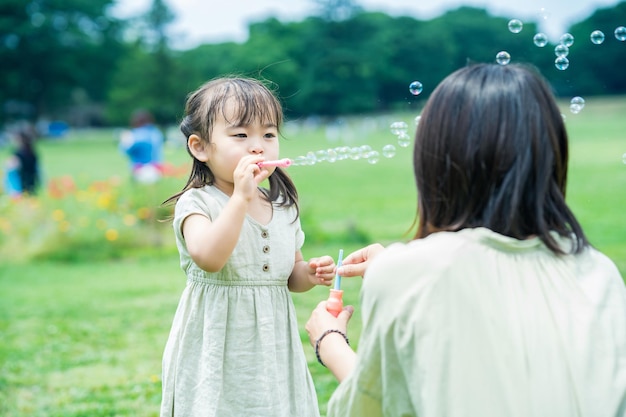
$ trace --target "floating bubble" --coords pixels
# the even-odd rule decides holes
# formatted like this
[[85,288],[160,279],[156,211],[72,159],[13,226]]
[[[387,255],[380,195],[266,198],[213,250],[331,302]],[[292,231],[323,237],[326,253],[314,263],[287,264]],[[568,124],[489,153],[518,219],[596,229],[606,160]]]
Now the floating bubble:
[[626,163],[626,154],[625,152],[622,156],[622,161],[625,165]]
[[416,126],[419,124],[421,117],[421,115],[419,115],[415,117],[414,122]]
[[370,152],[372,152],[372,150],[371,146],[367,145],[363,145],[359,147],[359,152],[360,158],[368,158]]
[[315,152],[316,161],[319,162],[321,162],[327,160],[327,151],[323,150],[319,150]]
[[605,36],[603,32],[599,30],[596,30],[591,33],[590,38],[591,42],[597,45],[601,44],[605,41]]
[[359,160],[361,157],[361,151],[359,147],[353,147],[349,149],[348,155],[350,159],[355,160]]
[[311,152],[307,152],[306,157],[306,161],[308,165],[315,165],[317,161],[317,158],[315,152],[309,151]]
[[417,81],[413,81],[409,86],[409,90],[412,95],[418,95],[422,92],[423,88],[423,86],[421,82]]
[[294,158],[292,162],[292,166],[303,166],[308,165],[306,157],[302,156],[297,156],[299,157]]
[[334,149],[337,153],[337,160],[344,160],[348,159],[349,156],[348,156],[350,148],[346,146],[341,146]]
[[575,114],[577,114],[583,109],[585,104],[585,100],[581,97],[580,96],[576,96],[571,99],[570,106],[570,111]]
[[614,34],[615,38],[620,41],[626,41],[626,27],[622,26],[620,26],[615,29]]
[[543,33],[538,33],[534,35],[533,40],[534,44],[539,47],[543,47],[547,45],[548,41],[548,40],[547,36]]
[[390,126],[391,133],[397,136],[404,132],[405,134],[408,128],[407,122],[399,121],[397,122],[393,122]]
[[377,164],[380,158],[380,155],[378,151],[370,151],[367,156],[367,162],[371,164]]
[[511,19],[508,23],[508,28],[510,32],[515,33],[519,33],[521,32],[523,28],[523,24],[521,20],[517,19]]
[[556,58],[555,63],[555,67],[559,70],[566,70],[569,66],[569,60],[564,56],[560,56]]
[[557,57],[567,57],[569,53],[569,47],[563,44],[560,44],[556,46],[554,52]]
[[411,139],[407,132],[406,131],[401,133],[398,136],[398,145],[401,147],[405,148],[409,146],[411,141]]
[[574,37],[573,35],[569,33],[564,33],[560,38],[560,43],[568,47],[568,48],[572,46],[574,42]]
[[395,146],[391,144],[387,144],[382,148],[382,152],[383,156],[387,158],[391,158],[395,156],[396,152],[396,150]]
[[509,53],[505,51],[500,51],[496,56],[496,62],[501,65],[506,65],[510,62],[511,58]]
[[333,149],[328,149],[326,152],[326,160],[331,163],[334,163],[338,158],[338,153]]

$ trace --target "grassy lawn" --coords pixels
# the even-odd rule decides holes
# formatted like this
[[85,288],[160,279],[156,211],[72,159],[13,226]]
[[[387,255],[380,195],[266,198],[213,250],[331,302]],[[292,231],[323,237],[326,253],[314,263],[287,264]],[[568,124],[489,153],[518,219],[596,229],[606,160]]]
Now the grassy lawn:
[[[185,283],[168,225],[162,225],[163,240],[169,243],[152,252],[130,252],[128,257],[110,260],[89,260],[67,263],[44,260],[18,262],[8,256],[0,261],[0,415],[5,417],[82,416],[157,416],[160,399],[161,356],[180,293]],[[372,241],[387,243],[408,238],[407,232],[413,220],[415,205],[410,149],[397,147],[394,158],[382,158],[375,164],[354,160],[288,168],[300,192],[303,225],[307,234],[304,252],[306,258],[327,254],[336,257],[340,247],[347,253]],[[626,149],[626,100],[621,97],[613,99],[588,99],[584,110],[576,116],[564,110],[571,141],[571,165],[567,198],[594,245],[614,260],[626,277],[626,222],[622,213],[626,203],[626,166],[621,161]],[[126,160],[118,151],[115,132],[107,131],[74,132],[67,139],[39,143],[47,180],[69,174],[80,185],[117,176],[125,182],[128,176]],[[413,128],[411,113],[373,118],[346,119],[331,132],[323,128],[286,127],[281,156],[294,158],[309,152],[347,144],[353,146],[368,144],[377,149],[396,140],[387,128],[392,121],[404,120]],[[317,288],[305,294],[294,294],[304,347],[316,385],[322,411],[336,384],[328,371],[317,364],[304,330],[304,324],[312,308],[329,294],[326,288]],[[161,185],[153,200],[155,205],[185,185],[183,177]],[[358,306],[360,282],[359,278],[343,280],[346,302]],[[188,158],[183,147],[167,147],[166,157],[169,162],[182,165]],[[350,325],[350,338],[356,344],[360,331],[359,309]],[[34,232],[45,225],[35,224]],[[13,246],[8,252],[22,250]]]

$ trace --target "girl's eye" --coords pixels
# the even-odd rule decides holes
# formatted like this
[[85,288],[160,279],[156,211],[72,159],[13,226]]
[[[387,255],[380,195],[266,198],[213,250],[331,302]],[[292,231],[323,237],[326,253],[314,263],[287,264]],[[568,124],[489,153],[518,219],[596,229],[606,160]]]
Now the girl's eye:
[[277,136],[273,133],[267,133],[263,136],[266,138],[271,139],[276,137]]
[[245,138],[248,136],[244,133],[238,133],[233,135],[236,137],[239,138]]

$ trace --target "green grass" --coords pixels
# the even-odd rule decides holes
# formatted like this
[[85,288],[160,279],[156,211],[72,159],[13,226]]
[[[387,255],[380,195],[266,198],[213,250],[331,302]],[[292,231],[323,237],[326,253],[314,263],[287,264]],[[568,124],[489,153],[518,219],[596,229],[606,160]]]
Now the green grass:
[[[145,417],[159,415],[161,356],[185,278],[178,265],[178,256],[173,246],[167,246],[154,255],[133,253],[125,260],[70,263],[43,261],[20,263],[6,259],[0,263],[0,415],[5,417],[46,416],[128,416]],[[371,165],[364,161],[323,162],[312,166],[288,168],[300,192],[303,222],[308,238],[303,251],[306,258],[327,254],[336,257],[340,247],[347,253],[371,241],[389,242],[406,239],[415,211],[415,194],[412,177],[410,148],[397,148],[397,156]],[[626,201],[626,168],[620,156],[626,152],[625,123],[626,100],[620,99],[588,99],[585,109],[576,116],[564,110],[572,144],[568,200],[594,245],[611,257],[626,277],[626,223],[623,212]],[[70,174],[80,183],[128,175],[126,160],[118,151],[114,131],[75,132],[66,140],[41,142],[40,147],[47,179]],[[317,364],[304,330],[304,323],[313,307],[328,295],[327,288],[317,288],[307,293],[294,295],[304,347],[316,385],[322,410],[337,384],[326,369]],[[343,137],[352,144],[369,144],[376,148],[395,140],[386,127],[393,121],[403,120],[411,125],[414,114],[381,117],[378,128],[366,131],[372,120],[348,120]],[[286,157],[293,157],[340,144],[327,139],[324,131],[319,129],[297,131],[287,128],[281,154]],[[343,280],[346,304],[358,305],[360,278]],[[172,147],[166,150],[167,160],[178,165],[188,159],[184,149]],[[350,337],[356,345],[360,332],[359,308],[349,328]],[[164,191],[163,199],[183,186],[184,178]],[[173,241],[170,230],[165,230],[166,236]]]

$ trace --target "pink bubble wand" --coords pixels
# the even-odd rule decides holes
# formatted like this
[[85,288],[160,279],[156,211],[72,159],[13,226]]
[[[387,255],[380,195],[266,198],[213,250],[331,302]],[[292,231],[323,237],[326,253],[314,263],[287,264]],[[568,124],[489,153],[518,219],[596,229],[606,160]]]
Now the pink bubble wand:
[[288,167],[292,164],[292,160],[288,158],[285,158],[278,160],[262,161],[257,163],[257,164],[260,168],[273,166],[278,167],[284,167],[282,168]]

